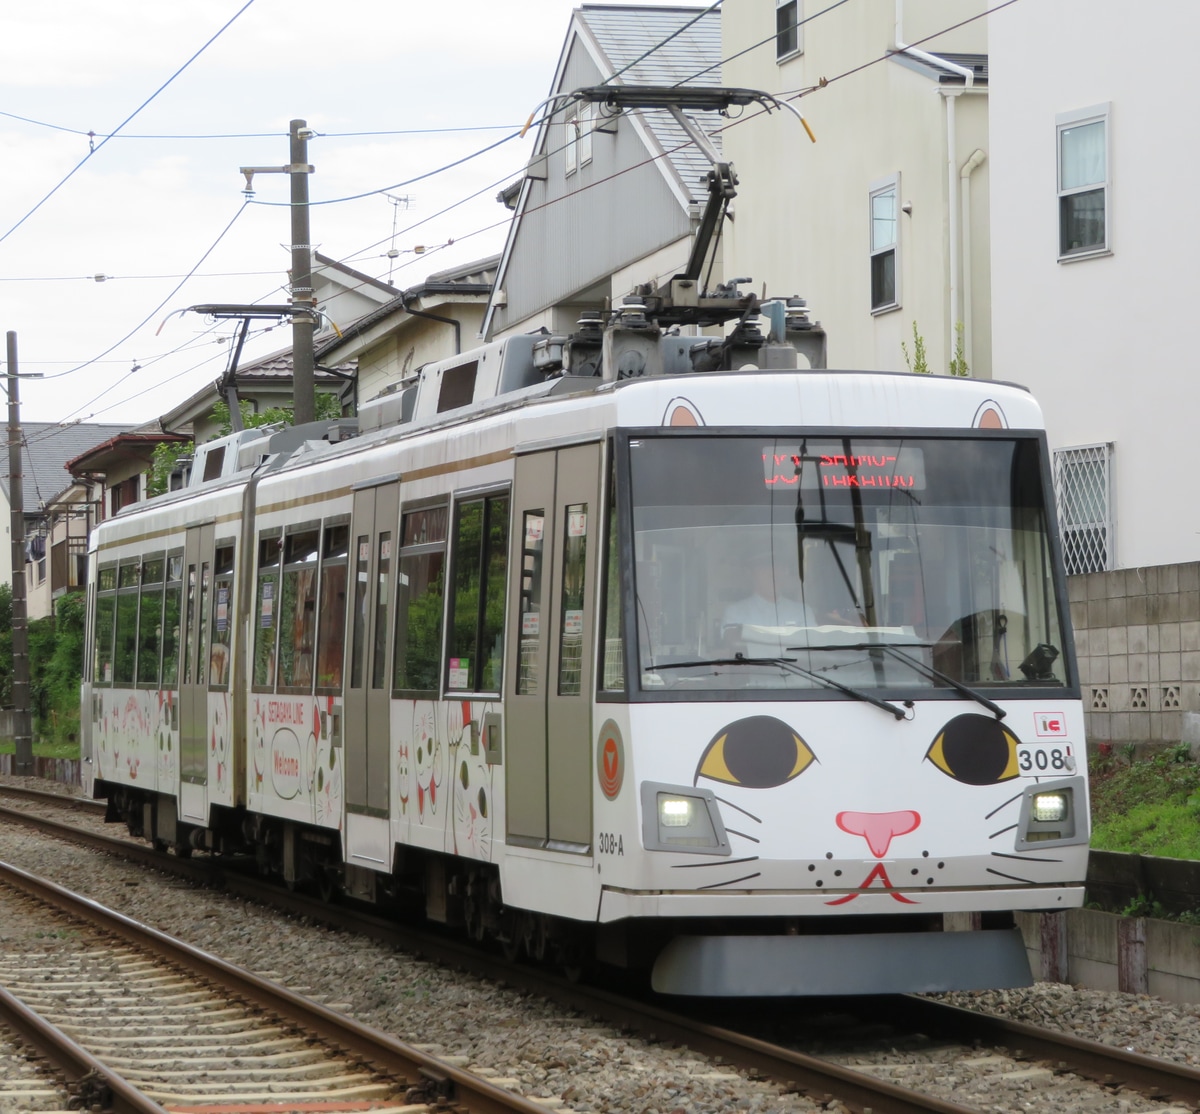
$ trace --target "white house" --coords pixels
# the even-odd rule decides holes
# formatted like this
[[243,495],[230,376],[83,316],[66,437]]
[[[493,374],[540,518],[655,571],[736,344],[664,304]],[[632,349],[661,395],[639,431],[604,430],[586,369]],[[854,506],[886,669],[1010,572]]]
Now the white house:
[[819,0],[739,0],[722,8],[723,83],[770,91],[802,112],[817,140],[813,144],[793,114],[747,112],[722,131],[723,150],[736,167],[740,181],[735,220],[726,233],[725,267],[775,295],[801,294],[828,332],[828,366],[905,370],[904,347],[916,364],[914,322],[932,372],[948,373],[961,331],[964,358],[974,376],[990,375],[991,330],[988,228],[989,193],[987,31],[983,0],[868,0],[834,7]]
[[990,18],[993,313],[995,375],[1029,384],[1043,404],[1056,471],[1065,551],[1072,577],[1072,612],[1094,738],[1124,740],[1200,738],[1200,502],[1187,496],[1185,460],[1200,396],[1190,304],[1194,241],[1170,199],[1200,168],[1200,151],[1183,123],[1198,85],[1190,48],[1200,33],[1200,6],[1165,3],[1136,9],[1115,0],[1041,0],[1007,7]]

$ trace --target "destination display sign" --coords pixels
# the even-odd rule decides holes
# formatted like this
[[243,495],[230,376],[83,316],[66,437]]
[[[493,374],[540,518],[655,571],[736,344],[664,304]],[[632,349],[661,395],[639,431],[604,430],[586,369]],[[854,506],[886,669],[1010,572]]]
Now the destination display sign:
[[783,488],[798,487],[802,490],[883,489],[924,490],[926,485],[924,453],[920,447],[881,443],[862,446],[852,443],[848,452],[845,442],[809,442],[791,447],[775,444],[763,447],[761,451],[765,486]]

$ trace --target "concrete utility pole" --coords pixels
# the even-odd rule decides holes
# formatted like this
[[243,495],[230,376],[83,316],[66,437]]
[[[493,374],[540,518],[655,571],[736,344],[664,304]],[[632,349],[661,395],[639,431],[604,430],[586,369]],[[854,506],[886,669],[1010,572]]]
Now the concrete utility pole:
[[[290,121],[291,232],[292,248],[291,300],[295,310],[292,315],[294,413],[294,423],[299,426],[315,420],[315,405],[313,333],[315,307],[312,288],[308,178],[313,168],[308,164],[307,141],[311,133],[303,119]],[[310,313],[300,312],[305,307]]]
[[301,118],[290,122],[290,164],[279,167],[240,167],[246,179],[246,197],[253,196],[253,178],[256,173],[288,173],[291,177],[291,306],[293,357],[294,424],[299,425],[315,420],[315,364],[313,348],[314,321],[316,316],[312,285],[308,182],[307,177],[315,168],[307,162],[307,141],[314,133]]
[[23,438],[20,420],[18,387],[17,334],[10,330],[7,335],[8,451],[10,486],[12,577],[12,626],[15,771],[17,775],[32,776],[34,771],[32,747],[32,722],[30,700],[30,666],[28,652],[26,584],[25,577],[25,542],[21,452]]

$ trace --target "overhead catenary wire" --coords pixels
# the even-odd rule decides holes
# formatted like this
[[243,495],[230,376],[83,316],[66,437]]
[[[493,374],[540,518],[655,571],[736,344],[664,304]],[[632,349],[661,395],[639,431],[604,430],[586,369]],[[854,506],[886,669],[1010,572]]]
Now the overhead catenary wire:
[[85,164],[108,142],[151,103],[202,54],[256,1],[247,0],[234,15],[178,68],[173,74],[148,97],[107,136],[102,138],[99,143],[90,143],[88,152],[61,180],[12,226],[0,236],[1,244],[31,217],[72,178],[81,167]]
[[[491,185],[484,187],[465,197],[444,207],[436,213],[415,222],[396,234],[401,235],[406,234],[418,227],[450,211],[459,205],[464,204],[469,200],[473,199],[489,189],[495,188],[496,185],[500,185],[511,178],[511,173],[499,179]],[[985,12],[983,12],[941,30],[932,35],[927,36],[918,42],[924,43],[936,38],[940,35],[978,19],[1006,7],[1015,2],[1015,0],[1005,0],[1005,2],[997,5]],[[477,156],[485,151],[494,149],[504,143],[508,142],[511,137],[507,136],[490,145],[467,156],[463,159],[457,160],[436,171],[432,171],[413,179],[410,179],[409,182],[433,176],[435,174],[462,164],[462,162]],[[481,227],[465,233],[458,234],[451,238],[452,242],[460,243],[470,238],[504,225],[510,222],[512,216],[506,215],[502,220],[490,223]],[[826,86],[834,81],[850,75],[868,67],[893,55],[895,52],[889,52],[860,66],[853,68],[822,82],[822,86]],[[360,249],[342,258],[342,262],[361,258],[365,252],[371,250],[371,247],[375,247],[386,243],[389,238],[385,237],[369,247]],[[327,202],[316,202],[319,203],[332,203],[339,200],[354,200],[374,196],[385,191],[381,190],[372,190],[343,199],[331,199]],[[802,22],[807,23],[816,18],[829,12],[842,5],[847,0],[837,0],[837,2],[807,18]],[[713,129],[716,131],[722,131],[756,117],[761,113],[750,113],[736,121],[730,121],[721,128]],[[58,374],[63,375],[69,374],[73,371],[89,366],[94,363],[113,349],[109,347],[106,351],[68,371]],[[797,96],[807,95],[815,90],[815,87],[802,90],[792,91],[783,95],[793,98]],[[419,256],[409,261],[405,264],[401,264],[400,269],[404,267],[416,263],[419,258],[424,259],[433,252],[426,252],[424,256]],[[775,41],[776,36],[774,34],[755,45],[764,46]],[[609,176],[606,181],[610,180],[620,174],[634,170],[637,167],[631,167],[622,171],[615,175]],[[698,14],[702,16],[719,5],[713,5],[708,8],[703,10]],[[385,188],[390,189],[400,188],[409,183],[407,182],[391,186]],[[642,161],[639,166],[655,160],[653,158]],[[382,276],[370,276],[377,281],[383,281]],[[140,325],[130,332],[129,336],[143,326]],[[194,271],[185,276],[184,281],[193,275]],[[118,341],[114,348],[124,342]],[[258,204],[270,204],[263,202],[254,202]],[[673,152],[664,152],[664,155],[668,155]],[[168,299],[174,295],[174,290],[171,295],[168,295]],[[91,401],[97,401],[102,395]],[[552,204],[555,202],[548,202],[544,204]],[[253,274],[256,272],[247,272],[247,274]],[[165,304],[165,301],[159,305]],[[119,383],[124,380],[118,380]]]

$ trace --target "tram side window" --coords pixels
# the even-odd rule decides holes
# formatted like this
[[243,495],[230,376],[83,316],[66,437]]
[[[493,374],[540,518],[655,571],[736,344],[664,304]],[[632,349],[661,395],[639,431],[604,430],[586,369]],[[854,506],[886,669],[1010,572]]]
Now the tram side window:
[[625,691],[624,665],[624,639],[620,591],[620,567],[615,470],[615,466],[609,482],[609,501],[606,527],[607,541],[606,569],[604,584],[602,662],[600,687],[604,692]]
[[253,687],[273,689],[276,675],[276,654],[277,612],[280,578],[280,562],[283,550],[281,533],[276,532],[269,536],[259,536],[258,551],[254,649]]
[[214,598],[212,612],[212,631],[210,640],[208,686],[220,689],[228,689],[231,643],[231,633],[234,620],[233,595],[234,543],[222,541],[216,547],[214,567]]
[[281,689],[311,692],[313,683],[313,659],[316,625],[316,597],[319,545],[319,528],[316,524],[289,531],[285,538],[282,586],[280,599],[279,662],[279,685]]
[[118,571],[118,581],[113,679],[115,685],[130,685],[134,683],[138,636],[139,561],[121,562]]
[[452,551],[453,591],[449,624],[446,677],[448,691],[499,692],[502,674],[506,560],[510,509],[508,493],[461,501],[456,505]]
[[397,611],[394,656],[393,689],[398,692],[436,692],[438,687],[444,601],[445,553],[449,510],[443,505],[412,510],[403,516],[397,594]]
[[183,556],[180,551],[168,555],[166,563],[166,583],[164,596],[162,638],[162,675],[161,684],[163,688],[175,688],[178,680],[182,596]]
[[117,570],[115,565],[99,569],[98,574],[94,628],[95,632],[93,675],[96,684],[110,685],[113,680],[113,641],[115,625],[116,599],[116,580]]
[[165,564],[162,555],[145,559],[143,566],[140,607],[137,668],[137,684],[154,687],[158,685],[162,636],[162,610]]
[[344,652],[349,541],[349,525],[344,522],[326,524],[323,536],[319,596],[317,644],[317,672],[316,683],[318,692],[336,693],[341,689]]
[[585,572],[587,561],[587,533],[588,503],[567,505],[564,524],[563,561],[561,588],[560,642],[558,695],[579,695],[582,691],[582,661],[583,655]]

